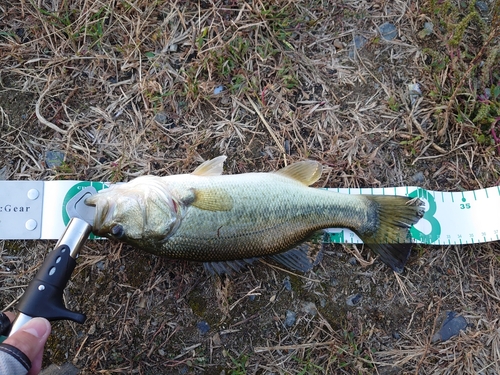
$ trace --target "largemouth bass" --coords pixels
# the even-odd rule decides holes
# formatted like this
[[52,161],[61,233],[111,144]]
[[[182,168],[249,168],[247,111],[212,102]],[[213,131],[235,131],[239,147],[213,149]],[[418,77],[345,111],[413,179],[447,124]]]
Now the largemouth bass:
[[200,165],[193,173],[161,177],[153,176],[142,176],[124,184],[115,185],[88,198],[85,203],[96,208],[93,232],[97,235],[121,241],[148,252],[175,259],[211,262],[211,269],[221,273],[228,269],[237,269],[245,260],[258,257],[272,256],[286,265],[303,270],[310,268],[307,258],[300,255],[297,251],[287,252],[317,231],[325,228],[344,227],[352,230],[395,271],[401,272],[408,259],[411,248],[410,227],[423,216],[421,202],[400,196],[347,195],[309,187],[319,179],[323,168],[318,162],[309,160],[295,163],[275,172],[222,175],[225,156],[219,156]]

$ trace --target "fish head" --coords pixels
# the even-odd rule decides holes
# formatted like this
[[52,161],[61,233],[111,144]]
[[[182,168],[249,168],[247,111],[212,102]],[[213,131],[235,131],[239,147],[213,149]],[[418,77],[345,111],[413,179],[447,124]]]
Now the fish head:
[[166,241],[176,230],[181,220],[180,207],[176,200],[160,177],[152,176],[142,176],[128,183],[115,185],[96,194],[86,199],[85,204],[96,207],[93,229],[94,234],[128,243],[132,245],[141,247],[158,245]]

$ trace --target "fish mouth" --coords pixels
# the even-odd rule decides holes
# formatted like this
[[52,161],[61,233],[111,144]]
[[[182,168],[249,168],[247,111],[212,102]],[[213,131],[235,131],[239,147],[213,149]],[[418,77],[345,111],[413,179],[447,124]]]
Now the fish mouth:
[[110,203],[108,200],[104,201],[104,204],[99,204],[104,200],[98,198],[103,198],[96,195],[90,197],[85,200],[85,205],[96,207],[95,211],[94,222],[92,228],[92,232],[96,235],[101,236],[105,236],[109,231],[105,224],[108,217],[114,208],[109,206],[114,206],[114,203]]

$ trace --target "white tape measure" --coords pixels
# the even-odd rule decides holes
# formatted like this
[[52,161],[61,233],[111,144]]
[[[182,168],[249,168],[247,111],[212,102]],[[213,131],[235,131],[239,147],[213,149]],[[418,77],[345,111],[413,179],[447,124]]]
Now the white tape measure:
[[[494,187],[472,191],[454,192],[443,192],[426,190],[418,187],[409,186],[408,187],[349,189],[326,189],[331,191],[348,194],[404,195],[414,198],[419,197],[425,204],[425,212],[423,218],[411,228],[411,234],[415,242],[438,245],[482,243],[499,240],[500,220],[500,187]],[[332,242],[346,243],[363,243],[352,231],[344,229],[328,229]]]
[[[425,190],[418,187],[409,186],[405,187],[352,189],[332,188],[326,190],[345,194],[392,195],[402,195],[420,199],[426,204],[424,216],[410,231],[415,242],[434,245],[467,244],[479,243],[499,240],[500,220],[500,187],[460,192],[442,192]],[[83,188],[92,186],[99,190],[108,187],[106,183],[81,181],[0,181],[0,239],[59,239],[70,219],[65,209],[67,201]],[[346,228],[327,229],[332,243],[362,243],[355,233]]]

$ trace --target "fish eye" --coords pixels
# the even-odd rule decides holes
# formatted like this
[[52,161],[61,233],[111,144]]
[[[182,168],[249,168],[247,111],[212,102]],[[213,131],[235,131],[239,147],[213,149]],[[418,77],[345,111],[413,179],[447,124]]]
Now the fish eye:
[[111,229],[110,232],[114,237],[119,239],[120,238],[124,236],[125,232],[123,226],[119,224],[115,224]]

